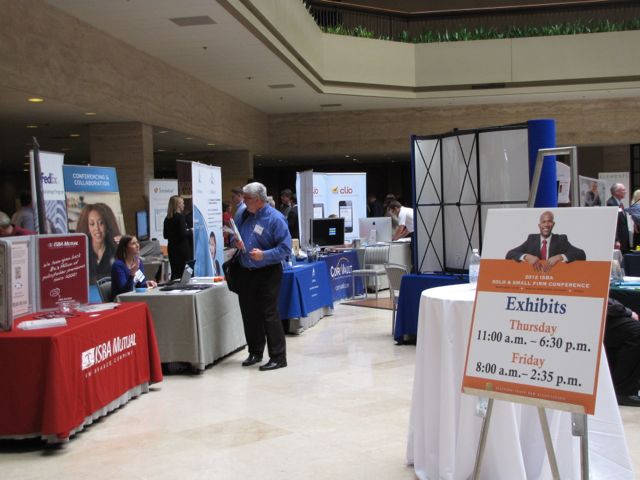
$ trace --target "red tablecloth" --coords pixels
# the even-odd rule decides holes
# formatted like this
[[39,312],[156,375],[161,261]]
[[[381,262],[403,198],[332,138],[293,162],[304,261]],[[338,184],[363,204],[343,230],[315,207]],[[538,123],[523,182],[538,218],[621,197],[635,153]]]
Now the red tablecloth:
[[0,333],[0,436],[56,436],[61,439],[67,438],[73,429],[83,424],[84,419],[135,387],[147,383],[153,383],[162,381],[161,367],[153,323],[146,304],[142,303],[120,304],[116,309],[92,315],[82,314],[67,319],[68,326],[36,330],[22,331],[15,328],[22,321],[33,319],[33,315],[21,317],[14,322],[14,331]]

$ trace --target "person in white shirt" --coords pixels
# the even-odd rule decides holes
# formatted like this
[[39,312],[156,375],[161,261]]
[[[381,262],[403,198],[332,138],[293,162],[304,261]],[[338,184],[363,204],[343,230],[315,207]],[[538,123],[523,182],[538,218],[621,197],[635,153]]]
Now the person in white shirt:
[[394,233],[392,240],[397,240],[411,235],[414,230],[413,209],[402,206],[399,201],[392,201],[389,205],[388,209],[390,213],[398,218],[398,227]]

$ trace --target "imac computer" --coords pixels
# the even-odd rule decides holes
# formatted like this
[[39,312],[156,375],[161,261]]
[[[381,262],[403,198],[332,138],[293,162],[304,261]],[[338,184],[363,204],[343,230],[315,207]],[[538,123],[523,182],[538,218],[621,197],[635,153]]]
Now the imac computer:
[[340,246],[344,246],[345,218],[324,218],[322,219],[311,219],[311,244],[321,246],[319,247]]
[[359,219],[359,235],[363,243],[369,244],[382,243],[390,243],[392,240],[392,221],[391,217],[368,217]]
[[148,211],[136,211],[136,236],[140,242],[141,241],[148,240],[150,236],[149,228],[148,215]]

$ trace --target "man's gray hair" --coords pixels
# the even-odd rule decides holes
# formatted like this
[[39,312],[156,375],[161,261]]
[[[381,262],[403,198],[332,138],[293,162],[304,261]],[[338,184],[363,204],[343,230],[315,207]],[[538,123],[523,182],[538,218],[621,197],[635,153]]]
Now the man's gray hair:
[[617,191],[622,188],[624,188],[624,184],[620,183],[615,183],[610,187],[610,191],[612,195]]
[[246,195],[259,197],[263,202],[267,202],[267,192],[266,187],[262,184],[258,182],[253,182],[248,184],[243,187],[243,193]]

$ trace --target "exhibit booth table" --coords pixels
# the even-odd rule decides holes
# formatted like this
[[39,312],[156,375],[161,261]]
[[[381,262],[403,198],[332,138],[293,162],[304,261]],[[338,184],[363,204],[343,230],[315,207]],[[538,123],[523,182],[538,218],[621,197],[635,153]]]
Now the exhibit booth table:
[[323,261],[308,264],[302,263],[283,270],[283,274],[279,298],[279,311],[281,319],[288,320],[288,333],[297,333],[316,324],[323,316],[332,314],[333,306],[327,266]]
[[68,318],[66,326],[34,330],[21,330],[17,327],[23,322],[35,319],[38,315],[29,315],[15,319],[13,331],[0,333],[0,383],[2,390],[0,397],[0,438],[17,438],[40,437],[52,443],[64,441],[87,425],[126,403],[130,399],[148,391],[148,384],[163,381],[153,323],[147,306],[141,303],[126,305],[112,305],[112,309],[91,313],[80,313]]
[[[475,294],[475,289],[469,285],[455,285],[426,290],[421,297],[415,374],[408,435],[407,462],[412,465],[419,479],[468,479],[472,474],[483,419],[476,414],[477,397],[461,393],[464,364]],[[495,400],[481,470],[480,479],[551,479],[551,475],[536,406]],[[634,477],[623,428],[604,349],[602,349],[595,415],[588,417],[588,433],[590,472],[591,478],[630,479]],[[580,479],[580,439],[572,436],[571,413],[547,409],[546,411],[561,479]]]
[[211,284],[210,288],[203,290],[192,290],[162,291],[157,288],[140,292],[129,292],[118,296],[119,302],[145,302],[149,307],[154,321],[161,361],[165,363],[174,362],[189,362],[197,371],[203,371],[206,365],[243,347],[246,343],[237,295],[229,291],[225,282]]
[[394,338],[397,342],[402,343],[405,336],[413,336],[417,335],[418,329],[418,317],[420,300],[422,292],[427,289],[442,286],[464,283],[468,283],[468,275],[462,275],[419,274],[407,274],[402,277],[401,286],[398,301],[394,334]]

